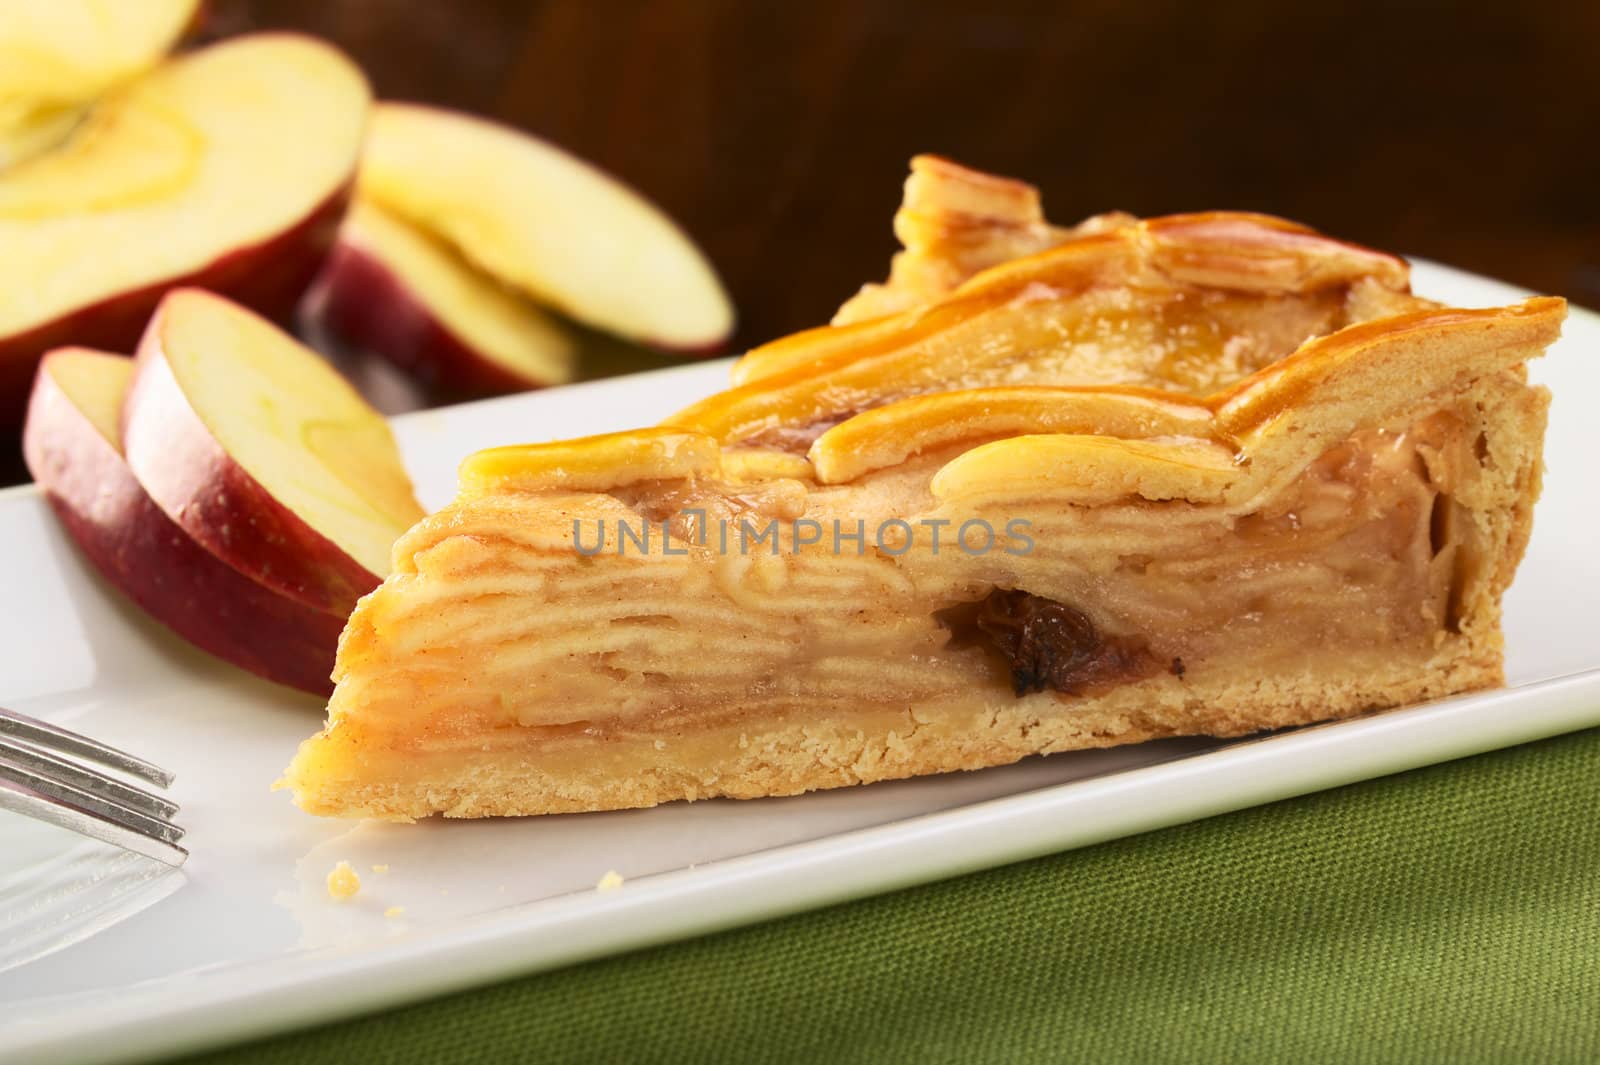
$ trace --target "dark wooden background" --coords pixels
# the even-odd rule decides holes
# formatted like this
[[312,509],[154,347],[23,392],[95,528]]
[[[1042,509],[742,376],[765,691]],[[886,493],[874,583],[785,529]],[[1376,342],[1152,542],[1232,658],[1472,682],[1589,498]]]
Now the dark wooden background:
[[882,277],[894,244],[889,225],[909,155],[928,150],[1037,183],[1057,221],[1115,207],[1142,214],[1227,206],[1281,213],[1347,238],[1444,261],[1600,306],[1600,1],[1461,3],[1173,2],[1169,0],[1085,0],[1033,6],[902,0],[880,2],[549,0],[212,0],[211,33],[292,26],[333,39],[366,67],[380,96],[433,101],[495,116],[563,144],[630,181],[668,209],[701,241],[727,281],[742,315],[741,346],[820,322],[863,281]]

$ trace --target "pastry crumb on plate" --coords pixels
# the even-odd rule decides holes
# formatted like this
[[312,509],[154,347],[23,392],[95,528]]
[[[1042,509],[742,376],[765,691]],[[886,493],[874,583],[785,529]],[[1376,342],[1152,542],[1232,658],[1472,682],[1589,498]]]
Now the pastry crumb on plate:
[[340,860],[327,876],[327,889],[330,897],[338,901],[345,901],[356,895],[360,889],[360,879],[348,861]]

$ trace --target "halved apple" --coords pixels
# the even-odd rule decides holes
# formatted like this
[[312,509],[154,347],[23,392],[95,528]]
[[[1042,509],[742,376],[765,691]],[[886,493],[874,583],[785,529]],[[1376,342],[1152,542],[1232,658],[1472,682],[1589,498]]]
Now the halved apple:
[[481,394],[515,391],[563,383],[572,379],[576,363],[576,341],[571,331],[552,316],[467,263],[446,244],[367,200],[357,199],[347,216],[327,265],[306,299],[305,312],[345,342],[389,358],[429,387],[456,393]]
[[122,413],[127,461],[140,482],[170,518],[220,560],[297,602],[332,613],[345,613],[388,572],[392,542],[422,516],[387,423],[328,363],[262,318],[214,294],[181,288],[163,298],[139,346],[134,380]]
[[28,466],[71,537],[102,575],[154,618],[199,648],[267,679],[321,695],[331,690],[330,674],[345,615],[322,612],[283,597],[219,561],[170,520],[142,488],[123,458],[118,415],[133,375],[133,359],[79,348],[52,351],[42,361],[31,397],[23,442]]
[[0,170],[63,139],[88,103],[157,63],[195,18],[199,0],[7,0],[0,23]]
[[726,340],[734,325],[731,305],[711,265],[689,238],[660,210],[630,188],[563,150],[516,130],[464,114],[412,104],[383,103],[376,106],[361,166],[358,193],[416,226],[449,242],[473,265],[540,302],[598,330],[674,351],[713,351]]
[[275,316],[288,316],[333,241],[359,151],[370,94],[361,72],[336,49],[309,38],[278,33],[235,38],[170,61],[104,97],[62,144],[0,174],[0,425],[14,424],[38,357],[47,349],[74,343],[115,350],[131,348],[163,292],[182,283],[202,284]]

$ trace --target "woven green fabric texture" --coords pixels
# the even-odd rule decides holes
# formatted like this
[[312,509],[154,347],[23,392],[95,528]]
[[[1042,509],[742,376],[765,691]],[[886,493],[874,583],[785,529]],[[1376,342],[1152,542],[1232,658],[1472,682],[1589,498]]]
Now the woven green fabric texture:
[[745,929],[584,965],[193,1059],[235,1065],[336,1062],[387,1065],[445,1062],[1041,1062],[1600,1062],[1600,729],[1580,733]]

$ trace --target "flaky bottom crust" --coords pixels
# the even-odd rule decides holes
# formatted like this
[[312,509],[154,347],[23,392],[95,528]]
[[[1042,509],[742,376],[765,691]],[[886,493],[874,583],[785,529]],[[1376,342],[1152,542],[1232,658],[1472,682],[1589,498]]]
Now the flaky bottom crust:
[[364,741],[355,729],[329,734],[322,756],[361,767],[357,778],[305,764],[297,801],[310,813],[407,821],[437,813],[462,818],[650,807],[668,801],[793,795],[814,790],[1010,764],[1028,756],[1194,735],[1230,737],[1351,717],[1382,709],[1500,685],[1503,681],[1498,647],[1472,651],[1461,645],[1452,656],[1427,662],[1374,658],[1335,683],[1314,674],[1187,681],[1167,674],[1064,706],[1049,692],[1016,700],[1008,694],[981,700],[863,708],[823,717],[797,706],[681,733],[669,729],[592,735],[507,736],[498,744],[477,739],[456,749],[420,752]]

